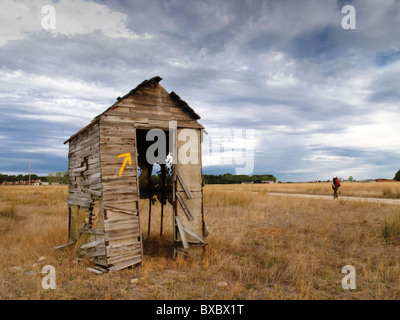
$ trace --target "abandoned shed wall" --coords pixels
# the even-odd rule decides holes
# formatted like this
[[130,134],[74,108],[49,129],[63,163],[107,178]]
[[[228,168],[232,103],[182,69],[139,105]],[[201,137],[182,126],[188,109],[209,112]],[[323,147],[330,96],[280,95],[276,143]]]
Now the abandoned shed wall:
[[[170,129],[171,121],[174,121],[179,129],[194,128],[199,141],[193,151],[197,153],[198,163],[181,166],[178,161],[180,175],[175,188],[176,196],[180,201],[175,213],[181,217],[183,223],[195,237],[188,234],[187,240],[192,243],[199,243],[199,236],[203,237],[201,157],[201,126],[197,121],[200,117],[183,101],[174,93],[169,94],[158,82],[162,79],[157,77],[143,83],[122,98],[118,98],[116,103],[94,119],[90,124],[76,133],[68,140],[69,144],[69,167],[70,181],[68,202],[70,215],[69,222],[69,241],[76,241],[75,247],[87,256],[95,259],[98,264],[106,267],[112,272],[141,262],[143,257],[139,210],[139,198],[137,129],[149,130],[154,128],[166,130]],[[192,195],[187,197],[183,183]],[[179,241],[177,234],[174,229],[174,241]],[[182,143],[178,142],[178,153]],[[123,170],[120,166],[124,163]]]

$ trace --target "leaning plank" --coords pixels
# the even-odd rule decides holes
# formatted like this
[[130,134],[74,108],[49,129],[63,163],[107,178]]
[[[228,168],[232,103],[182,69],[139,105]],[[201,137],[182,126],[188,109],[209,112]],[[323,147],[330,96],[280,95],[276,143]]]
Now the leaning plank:
[[199,235],[192,230],[188,228],[185,226],[183,226],[184,231],[198,240],[202,243],[204,244],[205,242],[204,238]]
[[88,267],[87,270],[93,272],[97,274],[103,274],[103,272],[99,270],[94,268]]
[[184,200],[180,194],[178,190],[176,193],[176,196],[178,200],[181,205],[184,212],[189,221],[192,221],[193,219],[193,217],[191,213]]
[[112,272],[120,270],[126,268],[130,266],[132,266],[141,262],[141,256],[139,256],[131,260],[125,261],[119,264],[114,265],[114,266],[109,268],[109,271]]
[[56,246],[55,249],[61,249],[65,247],[67,247],[74,244],[76,242],[74,241],[70,241],[72,242],[68,242],[67,244],[59,245],[61,246]]
[[80,249],[84,249],[93,248],[99,245],[104,244],[104,239],[99,239],[101,240],[98,240],[85,244],[80,247]]
[[[133,215],[137,216],[137,211],[135,210],[129,210],[116,207],[107,205],[106,206],[105,204],[104,209],[109,210],[110,210],[122,213]],[[110,221],[112,221],[111,219]]]
[[112,219],[105,220],[105,225],[106,231],[108,227],[112,227],[113,225],[117,225],[135,223],[133,222],[138,223],[138,217],[130,217],[126,218],[122,218]]
[[120,224],[108,225],[105,227],[105,231],[108,232],[110,232],[124,230],[138,229],[139,227],[139,223],[135,221],[133,221],[129,223]]
[[176,216],[175,219],[180,233],[183,245],[184,248],[187,249],[189,248],[189,246],[184,229],[184,226],[182,224],[179,216]]
[[180,171],[177,167],[177,177],[183,188],[188,198],[189,199],[193,199],[193,195],[190,190],[183,178],[181,173],[180,172]]

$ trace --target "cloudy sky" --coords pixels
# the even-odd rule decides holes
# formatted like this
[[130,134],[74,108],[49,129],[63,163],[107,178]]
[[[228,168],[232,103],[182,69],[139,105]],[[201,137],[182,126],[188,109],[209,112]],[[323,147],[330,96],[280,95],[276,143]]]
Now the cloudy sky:
[[[216,141],[227,128],[236,134],[242,132],[242,137],[230,144],[233,153],[242,154],[243,138],[246,146],[254,147],[253,167],[253,174],[272,173],[281,181],[303,181],[352,176],[356,179],[377,178],[393,178],[400,165],[400,0],[325,1],[313,0],[264,1],[260,0],[149,0],[134,1],[36,0],[0,0],[0,172],[9,174],[28,173],[28,161],[32,160],[32,172],[39,174],[67,170],[68,148],[63,142],[143,80],[156,76],[163,77],[161,84],[167,91],[175,91],[202,117],[200,121],[209,133],[208,140]],[[238,158],[230,166],[216,152],[206,155],[204,173],[232,173],[243,164]],[[351,4],[355,10],[355,22],[349,11],[342,12],[342,7]],[[50,20],[50,11],[43,7],[50,4],[55,8],[55,20]],[[342,23],[355,23],[355,29],[343,29]],[[55,21],[55,30],[44,30],[50,25]],[[226,144],[223,152],[230,151]]]

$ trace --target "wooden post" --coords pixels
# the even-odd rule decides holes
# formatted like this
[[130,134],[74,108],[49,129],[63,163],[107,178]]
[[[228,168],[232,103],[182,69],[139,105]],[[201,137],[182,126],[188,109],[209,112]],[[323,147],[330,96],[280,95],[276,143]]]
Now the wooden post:
[[148,179],[149,197],[149,212],[148,229],[148,238],[150,237],[151,219],[151,200],[152,194],[151,181],[152,171],[152,167],[149,163],[148,165]]
[[165,196],[165,182],[166,168],[166,164],[161,164],[161,193],[162,191],[161,200],[161,213],[160,232],[160,237],[162,236],[163,228],[163,219]]

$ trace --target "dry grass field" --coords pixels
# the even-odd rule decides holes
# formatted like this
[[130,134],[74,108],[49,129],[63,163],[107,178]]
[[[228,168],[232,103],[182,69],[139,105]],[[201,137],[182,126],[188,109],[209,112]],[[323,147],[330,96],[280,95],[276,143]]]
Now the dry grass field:
[[[207,238],[208,245],[202,257],[172,259],[172,211],[169,207],[165,214],[163,238],[159,237],[159,207],[153,208],[151,235],[147,239],[147,200],[141,203],[144,240],[144,260],[143,265],[113,273],[97,275],[88,271],[89,261],[76,262],[71,249],[57,250],[53,248],[67,242],[68,213],[66,204],[67,186],[34,187],[22,186],[0,186],[0,246],[2,254],[0,261],[0,299],[364,299],[400,299],[400,206],[391,204],[313,199],[268,195],[268,192],[331,194],[329,184],[279,184],[273,185],[206,185],[204,192],[205,217],[209,234]],[[342,185],[340,192],[344,195],[391,198],[399,198],[400,183],[354,183]],[[41,269],[46,263],[55,267],[57,288],[53,290],[44,290],[41,285],[42,278]],[[343,290],[341,283],[344,276],[341,272],[344,265],[353,265],[356,271],[356,290]],[[132,284],[131,279],[139,279]],[[224,286],[217,284],[227,282]]]

